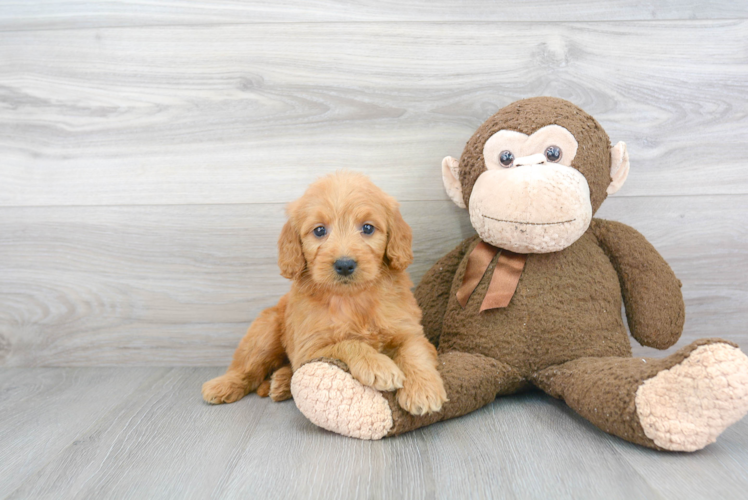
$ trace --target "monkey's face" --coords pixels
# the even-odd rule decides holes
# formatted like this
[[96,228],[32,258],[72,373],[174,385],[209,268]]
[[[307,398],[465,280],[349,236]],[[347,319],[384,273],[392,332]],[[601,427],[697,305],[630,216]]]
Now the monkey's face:
[[560,99],[541,97],[516,102],[502,109],[482,125],[469,141],[459,162],[450,156],[442,162],[442,174],[446,192],[459,207],[468,208],[472,224],[484,242],[519,253],[545,253],[559,251],[571,245],[585,233],[595,212],[607,195],[616,192],[625,181],[629,167],[625,144],[621,142],[611,149],[608,136],[595,120],[573,104]]
[[577,240],[586,230],[592,218],[589,186],[584,176],[571,165],[579,146],[573,135],[566,129],[557,125],[550,125],[540,129],[531,135],[509,130],[500,130],[486,141],[483,152],[487,170],[478,177],[470,196],[469,211],[472,224],[482,239],[495,246],[520,253],[543,253],[561,250]]

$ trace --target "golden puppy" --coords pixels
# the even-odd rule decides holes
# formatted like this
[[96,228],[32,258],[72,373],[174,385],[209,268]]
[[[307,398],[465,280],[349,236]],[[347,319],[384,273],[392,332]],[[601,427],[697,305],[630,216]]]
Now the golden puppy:
[[440,410],[447,397],[438,371],[436,350],[425,337],[420,323],[421,312],[411,291],[412,283],[405,270],[412,261],[411,231],[400,214],[397,202],[359,173],[341,172],[320,179],[311,185],[302,197],[288,206],[288,219],[278,241],[280,274],[293,281],[291,289],[274,307],[264,310],[252,324],[236,351],[226,374],[205,383],[202,390],[203,398],[212,404],[231,403],[254,391],[278,401],[291,398],[290,383],[293,371],[309,360],[322,357],[336,358],[347,364],[353,377],[362,383],[382,391],[398,390],[398,403],[408,412],[419,415]]

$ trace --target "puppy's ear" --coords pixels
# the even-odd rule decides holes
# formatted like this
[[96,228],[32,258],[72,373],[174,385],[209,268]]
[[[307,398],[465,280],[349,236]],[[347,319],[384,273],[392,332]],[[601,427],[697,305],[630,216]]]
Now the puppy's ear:
[[283,226],[278,242],[278,252],[279,250],[278,263],[282,276],[288,279],[293,280],[297,279],[304,269],[306,265],[305,258],[302,249],[301,240],[297,231],[289,219]]
[[388,232],[388,240],[385,255],[390,268],[397,271],[403,271],[413,262],[412,243],[412,233],[410,227],[404,220],[399,210],[397,203],[393,201]]

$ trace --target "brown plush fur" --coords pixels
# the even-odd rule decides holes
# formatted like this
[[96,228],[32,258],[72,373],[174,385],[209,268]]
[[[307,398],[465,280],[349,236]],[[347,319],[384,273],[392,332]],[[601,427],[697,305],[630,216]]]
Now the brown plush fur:
[[[623,289],[631,308],[627,311],[637,339],[644,339],[644,344],[665,348],[676,342],[683,326],[684,308],[679,289],[680,284],[666,263],[640,234],[621,224],[595,219],[591,226],[599,231],[619,232],[626,228],[627,245],[613,247],[617,258],[615,267],[592,229],[564,251],[547,254],[530,254],[511,304],[506,308],[479,312],[480,303],[487,290],[496,257],[463,310],[456,301],[456,291],[462,282],[469,253],[480,242],[476,236],[468,239],[434,265],[416,289],[416,296],[424,312],[425,334],[439,346],[440,361],[461,353],[463,357],[459,366],[442,363],[442,370],[458,371],[461,382],[457,385],[442,371],[450,400],[443,410],[458,416],[483,405],[478,403],[534,385],[548,390],[554,395],[565,394],[555,384],[553,392],[543,380],[560,369],[596,367],[594,360],[630,359],[631,349],[620,313]],[[600,371],[584,369],[591,383],[600,383],[604,372],[609,375],[597,398],[585,400],[582,393],[575,409],[587,417],[586,406],[605,408],[621,395],[617,388],[629,376],[601,365]],[[626,413],[627,420],[617,427],[610,424],[604,426],[607,430],[644,445],[654,446],[640,431],[635,416]],[[397,422],[392,434],[422,426],[411,417]],[[682,354],[657,363],[668,368],[683,359]],[[636,288],[630,283],[636,279],[648,279],[649,285]],[[648,371],[653,365],[639,361]],[[506,373],[498,378],[492,374],[497,371]],[[474,391],[474,387],[485,387],[485,391]],[[625,398],[634,398],[632,392]]]
[[[302,198],[288,206],[289,221],[284,225],[278,244],[281,275],[293,280],[291,290],[275,306],[262,312],[252,325],[240,344],[226,374],[203,385],[203,398],[210,403],[230,403],[255,390],[277,401],[291,398],[290,383],[293,371],[310,359],[325,357],[339,359],[346,363],[354,377],[362,383],[384,391],[396,391],[400,406],[415,414],[424,414],[439,410],[446,399],[442,381],[436,369],[436,350],[425,337],[420,322],[421,314],[411,290],[412,284],[405,270],[412,260],[411,231],[399,212],[397,203],[362,175],[342,171],[312,184]],[[357,262],[356,271],[346,278],[334,272],[334,262],[344,256]],[[319,226],[327,227],[327,235],[317,237],[312,230]],[[363,234],[361,227],[369,223],[376,228],[372,235]]]
[[659,349],[665,349],[675,344],[680,336],[685,322],[685,312],[681,294],[675,290],[681,287],[681,283],[672,272],[669,266],[647,240],[637,230],[618,222],[594,219],[589,228],[617,272],[630,331],[634,338],[642,345]]

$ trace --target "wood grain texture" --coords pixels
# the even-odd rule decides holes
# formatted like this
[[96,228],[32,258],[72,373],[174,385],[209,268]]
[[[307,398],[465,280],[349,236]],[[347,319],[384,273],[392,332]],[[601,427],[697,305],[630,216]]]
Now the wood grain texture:
[[0,171],[0,206],[250,203],[275,203],[293,200],[320,174],[345,167],[363,170],[399,200],[446,200],[438,173],[442,157],[460,154],[466,140],[485,118],[514,99],[547,94],[570,99],[598,118],[614,141],[623,140],[628,143],[633,171],[620,195],[748,194],[744,155],[748,133],[748,20],[703,21],[506,24],[499,33],[493,23],[350,23],[270,24],[7,32],[0,39],[0,151],[4,166]]
[[[748,473],[748,419],[744,418],[740,422],[729,428],[719,437],[719,447],[708,447],[694,454],[664,454],[640,448],[617,439],[611,443],[626,460],[648,484],[654,485],[663,498],[711,498],[738,499],[744,497]],[[683,457],[688,461],[688,466],[684,468]]]
[[[605,498],[740,498],[748,484],[745,471],[748,422],[744,418],[704,451],[691,454],[669,454],[640,448],[603,433],[572,412],[565,404],[537,392],[505,397],[472,414],[397,437],[371,442],[349,439],[317,428],[302,416],[291,401],[277,403],[251,395],[233,405],[209,406],[199,398],[199,384],[221,372],[214,368],[146,369],[142,368],[90,369],[0,369],[0,387],[14,387],[19,377],[55,395],[54,388],[69,386],[56,397],[57,405],[44,405],[39,398],[33,408],[35,419],[15,420],[15,432],[0,433],[0,450],[21,442],[44,461],[21,471],[0,467],[0,494],[5,498],[327,498],[334,499],[389,498],[417,499],[436,498],[551,498],[568,499]],[[81,419],[83,397],[94,392],[110,395],[106,409]],[[57,449],[44,449],[46,434],[35,432],[39,422],[52,422],[67,445]],[[3,391],[4,403],[12,407],[27,406],[40,391]]]
[[[186,369],[176,370],[171,369],[132,396],[122,398],[118,405],[104,418],[100,419],[45,467],[26,480],[10,497],[27,498],[207,498],[218,484],[233,473],[238,458],[247,448],[249,438],[266,419],[267,407],[262,405],[246,405],[221,411],[202,402],[199,388],[208,377],[205,370]],[[139,371],[127,370],[125,376]]]
[[[201,206],[161,206],[0,208],[0,341],[4,366],[170,365],[210,366],[227,364],[241,336],[259,311],[274,304],[288,289],[288,282],[279,276],[276,263],[276,239],[284,220],[283,205],[205,205]],[[658,248],[683,282],[687,308],[686,331],[677,348],[701,337],[720,336],[748,345],[745,319],[748,314],[748,289],[744,277],[748,275],[748,195],[641,198],[613,197],[605,202],[599,216],[621,221],[638,229]],[[436,260],[473,232],[466,214],[448,202],[403,202],[402,212],[414,231],[415,262],[409,270],[416,283]],[[637,347],[637,355],[664,355],[656,350]]]
[[[19,208],[5,209],[0,217],[0,340],[3,364],[102,365],[137,364],[154,365],[224,365],[251,321],[262,309],[274,304],[290,287],[278,272],[276,241],[285,218],[282,205],[219,205],[211,206],[95,207]],[[404,203],[403,212],[415,232],[417,263],[410,268],[414,277],[418,279],[435,260],[472,232],[467,219],[449,202]]]
[[115,369],[77,369],[39,369],[33,370],[13,369],[0,371],[0,498],[5,498],[22,484],[23,479],[36,473],[67,448],[76,448],[85,442],[76,440],[101,418],[117,408],[126,399],[133,394],[156,383],[169,370],[158,368],[147,368],[125,372]]
[[457,2],[443,0],[402,2],[365,0],[326,0],[311,2],[300,2],[296,0],[280,0],[269,2],[226,0],[194,0],[186,2],[178,0],[138,1],[104,0],[89,2],[77,0],[3,0],[0,4],[0,30],[94,28],[118,26],[187,25],[275,22],[358,22],[385,21],[392,22],[415,21],[455,22],[459,21],[524,22],[639,20],[748,18],[748,7],[745,3],[726,0],[715,1],[681,0],[677,2],[662,0],[643,2],[632,0],[613,0],[603,3],[592,0],[572,0],[561,3],[550,0],[538,0],[511,2],[469,0]]

